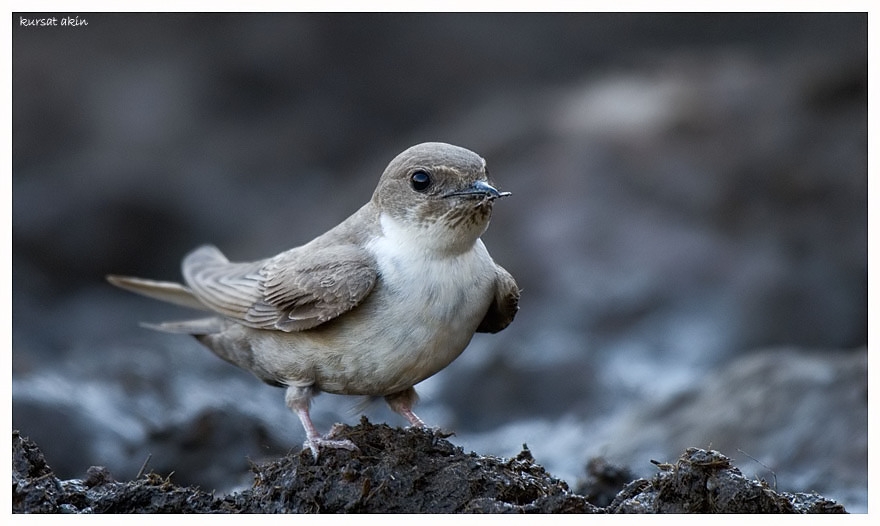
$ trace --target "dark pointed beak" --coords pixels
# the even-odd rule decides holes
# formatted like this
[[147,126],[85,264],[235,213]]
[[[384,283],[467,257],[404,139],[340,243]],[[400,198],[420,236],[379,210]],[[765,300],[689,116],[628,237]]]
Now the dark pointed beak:
[[492,200],[511,195],[511,192],[500,192],[485,181],[475,181],[473,184],[463,189],[447,193],[443,197],[463,196],[468,197],[482,198]]

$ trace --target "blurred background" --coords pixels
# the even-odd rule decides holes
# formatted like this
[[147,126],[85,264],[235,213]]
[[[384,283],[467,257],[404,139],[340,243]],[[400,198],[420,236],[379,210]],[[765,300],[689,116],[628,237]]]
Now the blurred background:
[[[867,14],[110,14],[86,13],[87,27],[22,27],[13,14],[13,217],[12,424],[40,445],[59,478],[83,478],[89,465],[106,465],[118,480],[133,478],[144,465],[183,483],[224,492],[250,485],[249,463],[300,448],[305,433],[277,390],[221,361],[192,339],[143,330],[137,323],[184,319],[194,314],[115,289],[103,280],[108,272],[176,281],[182,256],[197,245],[213,242],[233,260],[259,259],[306,242],[348,216],[368,200],[386,163],[409,145],[436,139],[470,148],[486,158],[497,185],[514,196],[499,202],[484,240],[494,258],[514,275],[523,290],[520,313],[511,327],[496,335],[478,335],[456,363],[420,385],[420,417],[455,434],[452,442],[483,454],[514,456],[526,442],[539,463],[574,487],[589,459],[599,456],[648,477],[657,469],[648,460],[673,461],[689,446],[712,447],[733,458],[745,475],[764,479],[785,491],[817,491],[855,511],[867,511]],[[357,399],[324,394],[314,402],[315,423],[325,432],[333,422],[358,423]],[[376,403],[365,411],[371,420],[402,426],[401,418]]]

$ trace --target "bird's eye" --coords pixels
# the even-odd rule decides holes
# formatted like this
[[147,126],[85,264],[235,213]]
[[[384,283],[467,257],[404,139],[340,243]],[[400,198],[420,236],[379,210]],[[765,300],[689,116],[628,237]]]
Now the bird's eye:
[[413,189],[419,192],[423,192],[428,189],[432,182],[431,177],[429,173],[423,170],[418,170],[411,175],[411,185]]

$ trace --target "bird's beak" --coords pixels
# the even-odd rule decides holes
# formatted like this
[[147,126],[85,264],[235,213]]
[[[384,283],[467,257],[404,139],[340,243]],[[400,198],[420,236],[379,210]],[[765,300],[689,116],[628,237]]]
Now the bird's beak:
[[475,181],[473,184],[463,189],[447,193],[442,197],[447,197],[460,196],[481,198],[491,200],[511,195],[511,192],[500,192],[485,181]]

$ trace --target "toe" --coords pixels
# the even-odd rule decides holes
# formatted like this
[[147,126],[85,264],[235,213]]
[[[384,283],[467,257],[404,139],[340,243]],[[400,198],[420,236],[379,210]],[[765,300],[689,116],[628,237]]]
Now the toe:
[[304,445],[304,447],[308,447],[312,452],[315,459],[318,460],[320,449],[343,449],[351,451],[360,451],[358,447],[351,441],[346,439],[340,440],[335,440],[323,438],[315,438],[307,441]]

